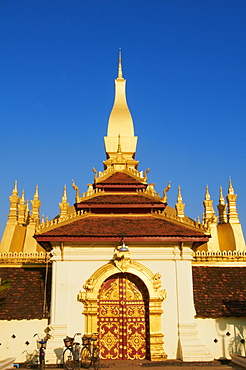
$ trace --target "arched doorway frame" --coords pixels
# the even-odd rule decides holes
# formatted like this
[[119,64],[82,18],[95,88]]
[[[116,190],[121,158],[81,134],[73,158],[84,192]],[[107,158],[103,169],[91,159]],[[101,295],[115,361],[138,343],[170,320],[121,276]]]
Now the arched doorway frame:
[[111,276],[120,272],[127,272],[139,277],[147,287],[149,294],[149,314],[150,346],[150,359],[153,361],[160,361],[166,359],[167,357],[163,348],[164,341],[163,340],[164,335],[162,334],[161,327],[161,315],[163,314],[162,303],[166,296],[166,291],[161,289],[161,275],[158,273],[155,274],[145,266],[129,258],[124,260],[125,263],[117,263],[117,261],[111,261],[97,269],[86,282],[83,286],[85,291],[80,291],[78,299],[84,304],[84,309],[83,313],[85,316],[85,332],[89,334],[97,331],[98,294],[100,287],[105,280]]

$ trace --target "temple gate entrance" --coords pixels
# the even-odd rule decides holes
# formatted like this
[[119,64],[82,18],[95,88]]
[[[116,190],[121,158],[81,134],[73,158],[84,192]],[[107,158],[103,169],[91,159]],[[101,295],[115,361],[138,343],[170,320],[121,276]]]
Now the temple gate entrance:
[[149,296],[148,291],[144,283],[135,275],[128,273],[119,273],[111,276],[102,283],[98,296],[98,327],[100,346],[101,359],[142,359],[149,358]]

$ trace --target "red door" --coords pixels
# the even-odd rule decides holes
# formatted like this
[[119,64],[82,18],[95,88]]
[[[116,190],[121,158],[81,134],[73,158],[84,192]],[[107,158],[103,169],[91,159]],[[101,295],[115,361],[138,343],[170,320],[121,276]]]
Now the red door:
[[98,297],[99,303],[98,327],[100,346],[101,359],[143,359],[148,357],[149,348],[148,321],[148,295],[146,287],[139,278],[131,274],[125,274],[121,274],[113,275],[102,284]]

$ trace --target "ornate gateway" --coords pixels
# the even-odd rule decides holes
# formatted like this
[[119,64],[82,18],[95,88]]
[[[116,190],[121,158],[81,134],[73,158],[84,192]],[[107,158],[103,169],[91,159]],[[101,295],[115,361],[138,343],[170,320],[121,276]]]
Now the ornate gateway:
[[100,344],[101,358],[104,359],[144,359],[149,356],[149,316],[148,307],[149,299],[146,287],[138,277],[131,274],[124,273],[120,273],[109,277],[102,285],[98,297],[98,328]]
[[145,266],[131,259],[129,251],[122,251],[116,251],[113,260],[102,266],[89,277],[83,286],[84,291],[79,292],[78,299],[84,304],[85,326],[85,332],[90,334],[99,331],[101,357],[104,359],[139,359],[148,358],[153,361],[161,361],[167,358],[163,348],[163,335],[161,331],[161,316],[163,312],[161,306],[166,294],[165,290],[161,290],[161,275],[158,273],[154,274]]

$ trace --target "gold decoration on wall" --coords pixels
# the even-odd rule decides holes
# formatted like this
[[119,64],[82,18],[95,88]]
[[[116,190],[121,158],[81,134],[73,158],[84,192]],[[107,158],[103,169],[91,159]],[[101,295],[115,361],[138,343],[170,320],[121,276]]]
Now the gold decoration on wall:
[[[149,324],[150,346],[150,359],[153,361],[161,361],[166,359],[167,357],[163,348],[163,336],[161,326],[161,317],[163,313],[162,307],[162,303],[166,296],[166,291],[161,289],[161,275],[158,273],[155,274],[143,265],[130,258],[130,252],[128,251],[122,252],[118,250],[121,248],[116,248],[114,255],[114,259],[96,270],[86,282],[83,287],[86,291],[80,291],[77,299],[84,304],[85,326],[85,332],[90,333],[97,332],[98,298],[99,291],[103,283],[111,276],[120,272],[118,271],[125,272],[127,269],[127,273],[137,276],[145,285],[148,291],[149,297]],[[110,306],[108,308],[109,312],[104,312],[105,317],[114,316],[115,312],[111,312]],[[113,294],[113,290],[107,293],[108,294]],[[137,315],[137,311],[133,313]],[[134,341],[138,341],[136,337]],[[117,354],[115,354],[115,358],[117,358]]]
[[122,245],[121,245],[116,248],[115,249],[113,257],[113,260],[116,267],[122,272],[126,272],[130,266],[131,262],[130,252],[129,251],[124,242],[124,237],[122,240]]

